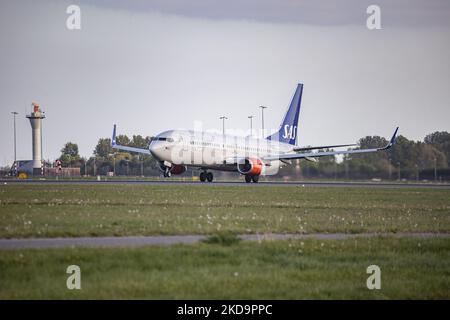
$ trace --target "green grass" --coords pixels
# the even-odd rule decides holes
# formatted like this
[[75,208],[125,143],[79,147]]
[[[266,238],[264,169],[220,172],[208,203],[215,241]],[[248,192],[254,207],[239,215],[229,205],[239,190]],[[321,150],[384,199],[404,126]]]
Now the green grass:
[[233,245],[241,241],[241,239],[235,234],[227,232],[221,232],[216,234],[208,236],[206,239],[202,240],[202,242],[210,244],[218,244],[228,246]]
[[[153,299],[351,299],[450,299],[450,248],[448,239],[390,238],[370,238],[372,239],[282,241],[266,242],[241,242],[228,246],[213,244],[179,245],[166,247],[114,248],[82,248],[6,251],[0,251],[0,299],[66,299],[97,298],[132,299],[136,298]],[[81,290],[67,290],[66,285],[66,267],[73,264],[81,267]],[[381,268],[381,290],[368,290],[366,286],[366,268],[373,263]]]
[[348,233],[377,232],[450,232],[450,189],[355,188],[260,186],[168,185],[53,185],[0,185],[0,238],[23,237],[155,235],[164,234],[214,234],[218,232],[245,233],[285,232],[290,233],[341,232]]

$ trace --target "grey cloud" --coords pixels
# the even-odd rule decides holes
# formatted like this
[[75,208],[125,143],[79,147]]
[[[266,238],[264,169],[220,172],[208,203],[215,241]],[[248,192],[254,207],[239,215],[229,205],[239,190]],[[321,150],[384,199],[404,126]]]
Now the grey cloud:
[[146,12],[153,11],[196,18],[201,18],[217,20],[247,20],[264,22],[321,25],[327,26],[361,24],[366,20],[366,8],[372,4],[380,5],[382,12],[383,26],[399,26],[406,27],[429,26],[450,26],[450,1],[444,0],[432,0],[428,1],[418,0],[325,0],[321,1],[309,0],[286,0],[282,1],[270,0],[234,0],[222,1],[196,0],[192,1],[174,0],[155,0],[151,1],[143,0],[117,1],[99,0],[83,0],[79,3],[86,3],[107,8],[124,9],[137,12]]
[[[118,124],[120,133],[150,135],[172,128],[192,128],[195,120],[202,120],[205,129],[221,129],[218,117],[223,114],[228,115],[227,128],[249,128],[247,115],[256,114],[255,128],[260,126],[258,105],[267,104],[265,128],[277,128],[297,82],[305,83],[299,132],[302,146],[353,142],[355,138],[370,134],[391,135],[394,126],[400,125],[401,134],[413,139],[423,139],[424,135],[436,130],[448,130],[450,91],[449,28],[424,28],[419,25],[409,28],[390,28],[385,25],[381,31],[368,31],[364,22],[354,25],[332,26],[277,23],[267,20],[251,21],[233,18],[239,11],[223,13],[221,19],[206,18],[206,12],[199,9],[195,12],[200,18],[186,17],[182,6],[172,8],[176,15],[155,13],[156,8],[142,2],[143,9],[139,11],[134,2],[119,10],[118,2],[92,6],[82,1],[82,31],[68,31],[65,26],[66,8],[73,1],[0,1],[0,136],[6,138],[0,140],[0,164],[10,164],[13,155],[11,110],[18,110],[18,158],[29,158],[31,153],[31,135],[29,122],[24,116],[33,100],[39,102],[48,114],[44,124],[44,155],[46,159],[55,159],[66,141],[78,142],[82,156],[90,156],[99,137],[109,137],[113,122]],[[437,9],[431,5],[430,12]]]

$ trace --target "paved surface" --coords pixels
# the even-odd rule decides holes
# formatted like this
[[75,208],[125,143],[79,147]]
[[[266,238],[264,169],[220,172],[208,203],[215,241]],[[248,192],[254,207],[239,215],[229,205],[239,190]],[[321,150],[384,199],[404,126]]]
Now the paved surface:
[[[34,248],[34,249],[76,247],[132,247],[150,245],[160,245],[189,244],[196,243],[206,239],[206,236],[200,235],[182,235],[180,236],[147,236],[125,237],[91,237],[69,238],[41,238],[19,239],[0,239],[0,250],[8,250]],[[434,237],[445,238],[450,238],[450,233],[369,233],[353,234],[335,233],[333,234],[249,234],[239,236],[242,240],[255,241],[285,240],[292,239],[308,239],[331,240],[339,240],[351,238],[358,238],[377,237],[381,236],[388,237],[407,237],[430,238]]]
[[275,181],[265,182],[261,181],[256,184],[252,183],[248,184],[242,181],[217,181],[210,183],[205,183],[193,181],[175,181],[170,179],[157,181],[129,180],[109,180],[105,181],[85,180],[77,180],[72,180],[0,180],[0,185],[16,184],[50,184],[73,185],[179,185],[202,186],[280,186],[289,186],[306,187],[310,186],[315,187],[335,187],[380,188],[441,188],[450,189],[450,184],[415,183],[397,183],[375,182],[301,182],[289,182]]

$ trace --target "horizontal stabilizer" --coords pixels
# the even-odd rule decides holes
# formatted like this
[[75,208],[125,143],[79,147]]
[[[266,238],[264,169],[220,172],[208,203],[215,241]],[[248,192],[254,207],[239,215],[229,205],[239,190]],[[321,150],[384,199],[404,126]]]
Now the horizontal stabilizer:
[[343,154],[353,154],[368,153],[380,151],[389,149],[395,144],[396,138],[397,133],[399,128],[397,127],[393,135],[389,141],[386,146],[380,148],[362,149],[345,150],[337,151],[316,152],[294,153],[290,153],[274,155],[263,157],[263,160],[271,161],[274,160],[285,160],[302,159],[306,159],[311,160],[309,159],[327,156],[333,156]]

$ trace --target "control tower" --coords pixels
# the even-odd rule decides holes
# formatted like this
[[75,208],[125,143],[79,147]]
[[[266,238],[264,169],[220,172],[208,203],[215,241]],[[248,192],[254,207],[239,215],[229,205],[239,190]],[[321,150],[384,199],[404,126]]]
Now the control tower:
[[32,129],[32,142],[33,162],[32,167],[33,165],[33,175],[42,175],[42,121],[45,117],[44,113],[41,111],[40,106],[36,103],[32,103],[33,111],[32,113],[26,116],[30,121]]

